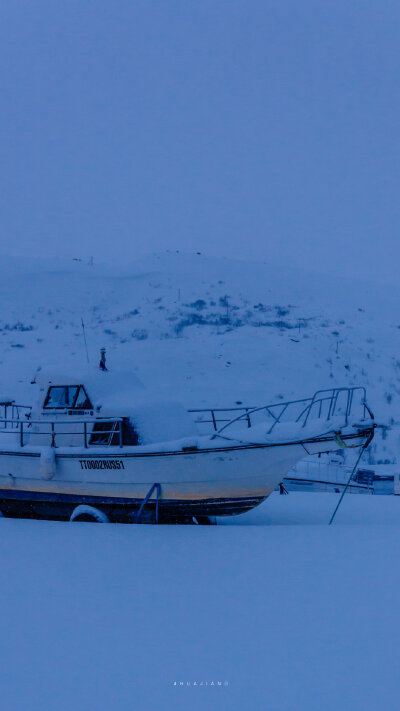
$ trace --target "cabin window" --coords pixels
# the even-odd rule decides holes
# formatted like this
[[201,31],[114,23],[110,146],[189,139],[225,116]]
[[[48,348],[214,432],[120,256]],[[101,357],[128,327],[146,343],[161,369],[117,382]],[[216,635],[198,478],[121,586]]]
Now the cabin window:
[[48,391],[44,404],[44,409],[94,409],[83,386],[51,386]]
[[[90,437],[89,444],[95,446],[101,445],[116,446],[120,446],[120,421],[106,420],[108,421],[98,421],[94,423],[92,432]],[[122,427],[122,446],[134,446],[138,444],[138,436],[128,418],[123,418],[121,425]]]
[[74,408],[86,410],[87,409],[93,409],[92,405],[82,384],[79,388],[79,390],[74,404]]

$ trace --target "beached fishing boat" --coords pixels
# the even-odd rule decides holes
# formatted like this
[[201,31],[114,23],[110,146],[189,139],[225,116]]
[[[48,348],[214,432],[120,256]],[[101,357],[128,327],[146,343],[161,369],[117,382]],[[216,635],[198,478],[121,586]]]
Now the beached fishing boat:
[[374,422],[363,388],[336,388],[317,392],[310,398],[255,407],[187,409],[177,402],[157,402],[132,374],[87,368],[83,373],[39,372],[32,383],[32,404],[21,406],[11,399],[1,401],[0,438],[0,511],[4,516],[39,517],[67,520],[89,519],[131,522],[145,520],[206,522],[209,516],[236,514],[249,510],[267,498],[298,460],[309,454],[333,451],[346,446],[366,446],[374,435]]

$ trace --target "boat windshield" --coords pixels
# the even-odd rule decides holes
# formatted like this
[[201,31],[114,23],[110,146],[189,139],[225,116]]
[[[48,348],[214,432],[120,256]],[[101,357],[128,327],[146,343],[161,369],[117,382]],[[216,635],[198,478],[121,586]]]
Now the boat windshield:
[[84,387],[82,385],[74,386],[66,385],[68,386],[51,386],[48,390],[44,404],[44,409],[63,409],[67,408],[84,410],[85,409],[93,409],[92,403],[88,397]]

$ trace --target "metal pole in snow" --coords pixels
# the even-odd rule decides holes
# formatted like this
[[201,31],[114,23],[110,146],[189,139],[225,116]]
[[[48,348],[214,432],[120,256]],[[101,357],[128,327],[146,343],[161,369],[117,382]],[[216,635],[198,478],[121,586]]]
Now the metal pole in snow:
[[341,495],[337,505],[333,513],[329,522],[329,526],[332,524],[334,519],[343,499],[346,492],[349,486],[356,469],[358,465],[362,455],[366,447],[362,445],[356,462],[353,468],[346,484]]
[[83,319],[81,316],[81,321],[82,325],[83,335],[85,346],[87,361],[89,364],[89,358],[87,344],[85,330],[84,321],[83,323]]

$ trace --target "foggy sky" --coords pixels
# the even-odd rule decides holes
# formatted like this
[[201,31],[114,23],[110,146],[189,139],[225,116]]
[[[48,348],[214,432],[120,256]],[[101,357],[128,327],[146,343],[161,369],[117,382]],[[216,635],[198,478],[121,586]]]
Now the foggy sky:
[[261,0],[35,0],[3,0],[0,7],[0,252],[10,254],[79,256],[123,262],[152,251],[175,249],[300,264],[338,273],[397,279],[399,252],[399,118],[400,96],[399,3],[383,0]]

